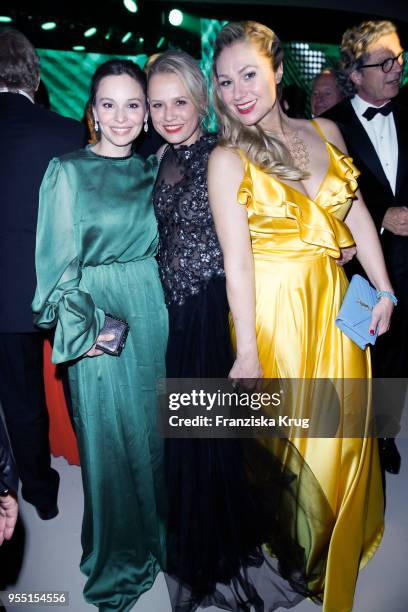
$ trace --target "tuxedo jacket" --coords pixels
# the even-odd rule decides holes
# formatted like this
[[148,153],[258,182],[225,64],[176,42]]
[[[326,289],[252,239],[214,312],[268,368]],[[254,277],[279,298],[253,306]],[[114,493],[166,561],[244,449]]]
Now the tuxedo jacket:
[[[355,164],[361,173],[358,182],[365,202],[379,232],[386,211],[389,207],[402,206],[408,206],[408,109],[400,104],[397,98],[394,102],[393,112],[398,141],[398,161],[396,190],[394,195],[375,150],[368,135],[356,114],[350,100],[346,99],[327,111],[323,116],[334,121],[340,129],[349,152]],[[401,237],[384,230],[381,239],[387,266],[392,280],[397,291],[408,291],[408,237]]]
[[84,143],[84,130],[79,122],[61,116],[31,103],[29,99],[20,94],[10,93],[0,93],[0,100],[0,309],[0,333],[15,333],[34,332],[31,304],[34,295],[36,283],[35,270],[35,243],[38,207],[39,188],[44,174],[51,159],[81,147]]

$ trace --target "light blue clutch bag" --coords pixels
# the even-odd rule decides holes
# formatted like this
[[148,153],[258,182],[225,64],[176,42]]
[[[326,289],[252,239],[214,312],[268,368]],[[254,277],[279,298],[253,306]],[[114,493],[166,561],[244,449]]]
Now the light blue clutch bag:
[[341,330],[346,335],[358,345],[361,349],[365,349],[368,343],[374,345],[377,338],[377,330],[373,336],[369,332],[372,311],[377,302],[377,293],[375,288],[371,286],[369,282],[361,276],[356,273],[352,278],[336,320],[336,324]]

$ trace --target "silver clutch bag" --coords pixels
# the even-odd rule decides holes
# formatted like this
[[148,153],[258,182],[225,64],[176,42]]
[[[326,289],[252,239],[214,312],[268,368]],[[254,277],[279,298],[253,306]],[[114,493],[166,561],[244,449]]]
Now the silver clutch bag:
[[108,341],[98,341],[95,347],[112,356],[119,356],[124,348],[129,331],[129,327],[128,323],[110,314],[106,313],[104,326],[100,332],[100,334],[113,334],[114,338]]

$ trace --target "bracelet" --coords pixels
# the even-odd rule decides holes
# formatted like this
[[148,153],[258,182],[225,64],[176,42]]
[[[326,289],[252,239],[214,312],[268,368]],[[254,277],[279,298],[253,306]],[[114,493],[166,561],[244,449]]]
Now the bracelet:
[[392,301],[395,307],[398,303],[398,300],[395,295],[388,291],[377,291],[376,295],[377,299],[377,301],[379,301],[381,297],[386,297]]
[[0,497],[7,497],[9,494],[9,489],[5,489],[0,491]]

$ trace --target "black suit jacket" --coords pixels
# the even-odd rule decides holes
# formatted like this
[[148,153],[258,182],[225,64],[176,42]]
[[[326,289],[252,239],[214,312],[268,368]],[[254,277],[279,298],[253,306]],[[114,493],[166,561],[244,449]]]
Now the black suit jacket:
[[10,489],[17,493],[18,487],[18,477],[17,468],[13,458],[8,437],[3,420],[0,414],[0,492],[5,490]]
[[35,272],[35,242],[38,206],[38,195],[41,182],[49,162],[52,158],[79,148],[84,144],[84,130],[79,122],[61,116],[32,103],[23,95],[11,93],[0,93],[0,284],[0,333],[14,332],[18,333],[35,331],[32,320],[31,303],[34,295],[36,283]]
[[[365,130],[357,116],[349,99],[345,99],[327,112],[323,116],[334,121],[338,126],[344,138],[348,150],[361,174],[358,180],[363,197],[376,225],[377,229],[380,230],[384,214],[389,207],[400,206],[408,206],[408,110],[398,102],[398,99],[394,100],[394,107],[393,111],[398,140],[398,162],[396,192],[394,196],[382,167],[381,163]],[[408,294],[408,238],[397,236],[385,230],[381,236],[381,240],[388,269],[395,289],[401,298]]]

